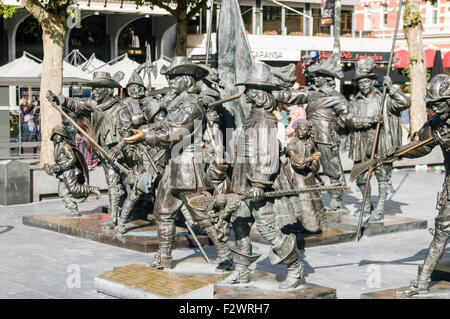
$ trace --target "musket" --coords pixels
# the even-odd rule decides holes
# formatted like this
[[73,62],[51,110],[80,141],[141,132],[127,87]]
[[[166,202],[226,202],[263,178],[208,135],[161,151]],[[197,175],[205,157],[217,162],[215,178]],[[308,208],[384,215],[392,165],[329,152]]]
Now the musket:
[[239,93],[225,98],[208,104],[207,108],[214,108],[223,104],[230,101],[237,99],[241,97],[243,93]]
[[[103,156],[106,161],[109,154],[109,153],[102,148],[98,144],[95,140],[84,131],[70,116],[63,111],[61,107],[55,104],[55,102],[51,101],[50,101],[52,106],[65,118],[84,136],[90,141]],[[127,168],[116,161],[115,161],[111,163],[111,164],[118,168],[121,172],[128,175],[131,172]]]
[[360,175],[369,170],[372,171],[378,167],[384,164],[389,163],[397,159],[407,153],[417,148],[427,144],[435,140],[435,137],[431,137],[427,139],[408,148],[395,153],[393,155],[382,158],[376,158],[372,160],[368,160],[364,162],[354,165],[351,171],[350,177],[350,181],[352,182],[357,179]]
[[[194,208],[203,208],[208,207],[210,208],[219,203],[223,205],[229,201],[244,200],[253,198],[253,193],[239,194],[232,193],[230,194],[220,194],[220,196],[214,196],[205,193],[198,196],[193,197],[187,201],[189,205]],[[264,192],[263,197],[266,198],[275,198],[289,196],[293,196],[298,195],[304,193],[325,192],[332,191],[342,191],[351,189],[347,186],[320,186],[317,185],[313,186],[296,189],[277,191]]]
[[[365,207],[366,202],[368,194],[368,189],[370,185],[370,180],[372,171],[370,169],[367,174],[367,178],[363,195],[363,199],[360,213],[358,221],[357,231],[355,241],[358,242],[361,236],[362,224]],[[400,0],[397,18],[396,25],[393,37],[392,45],[390,53],[390,57],[386,75],[388,76],[391,70],[393,57],[393,53],[395,46],[396,39],[399,27],[402,8],[403,0]],[[379,139],[379,135],[381,128],[381,122],[377,122],[376,130],[372,147],[370,160],[374,159]],[[384,86],[381,100],[380,111],[380,116],[384,115],[384,106],[386,97],[387,89],[388,87]]]
[[168,87],[164,87],[164,88],[156,90],[150,91],[147,96],[155,96],[161,94],[163,95],[168,93],[169,92],[169,88]]

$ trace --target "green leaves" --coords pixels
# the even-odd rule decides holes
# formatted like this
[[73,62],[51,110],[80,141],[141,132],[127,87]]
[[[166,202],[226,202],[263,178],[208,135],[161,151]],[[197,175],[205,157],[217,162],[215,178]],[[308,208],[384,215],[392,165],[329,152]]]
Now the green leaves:
[[17,11],[18,7],[10,5],[5,5],[1,4],[2,2],[0,1],[0,16],[2,16],[5,18],[11,18],[16,11]]

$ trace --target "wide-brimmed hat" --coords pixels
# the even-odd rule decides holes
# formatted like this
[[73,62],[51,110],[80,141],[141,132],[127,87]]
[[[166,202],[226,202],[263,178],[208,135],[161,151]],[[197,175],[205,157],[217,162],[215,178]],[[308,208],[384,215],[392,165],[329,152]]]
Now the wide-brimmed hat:
[[426,95],[424,99],[427,102],[435,102],[444,99],[450,99],[450,77],[446,74],[436,74],[431,80],[426,90]]
[[372,58],[368,57],[367,58],[360,60],[357,61],[355,65],[355,74],[354,81],[357,81],[364,78],[376,79],[377,78],[377,74],[375,72],[376,65],[374,60]]
[[344,75],[342,69],[342,68],[339,62],[339,55],[335,53],[333,53],[328,59],[318,62],[308,67],[308,72],[314,74],[323,74],[328,76],[332,76],[332,77],[341,79]]
[[53,128],[50,136],[50,140],[52,140],[53,136],[56,134],[60,135],[66,138],[68,138],[68,137],[63,126],[62,125],[58,125]]
[[83,85],[95,88],[96,87],[115,88],[119,88],[121,87],[119,83],[112,78],[110,73],[106,72],[94,72],[93,77],[93,79],[85,84]]
[[183,56],[175,56],[172,60],[169,67],[163,66],[160,71],[161,75],[171,76],[169,75],[177,76],[188,75],[193,77],[197,81],[202,79],[206,77],[210,72],[204,67],[200,65],[193,63],[189,57]]
[[135,71],[134,70],[126,86],[127,89],[129,86],[134,84],[137,85],[144,87],[145,87],[142,77]]
[[281,90],[281,87],[273,83],[273,76],[271,68],[266,64],[261,62],[255,64],[255,67],[244,82],[238,83],[234,86],[244,86],[247,88],[261,90],[269,91],[276,90]]

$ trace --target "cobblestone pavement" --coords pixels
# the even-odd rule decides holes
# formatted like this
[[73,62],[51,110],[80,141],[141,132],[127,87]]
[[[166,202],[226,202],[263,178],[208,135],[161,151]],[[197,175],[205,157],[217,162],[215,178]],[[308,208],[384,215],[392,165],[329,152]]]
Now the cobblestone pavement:
[[[153,257],[153,253],[145,254],[23,225],[22,220],[23,216],[64,212],[64,206],[60,200],[49,200],[26,205],[0,206],[0,298],[110,298],[95,291],[94,277],[115,267],[136,263],[149,263]],[[408,285],[417,273],[417,266],[421,264],[432,238],[426,229],[364,238],[358,243],[353,242],[309,248],[300,251],[306,265],[308,282],[336,288],[338,298],[359,298],[361,293]],[[386,213],[427,220],[430,228],[434,226],[436,192],[440,191],[444,175],[436,172],[417,172],[413,170],[393,171],[393,185],[396,192],[389,196]],[[263,254],[254,267],[260,270],[275,273],[284,273],[283,266],[272,266],[268,258],[269,247],[261,244],[257,244]],[[353,184],[352,189],[345,196],[346,207],[352,212],[356,210],[361,200],[360,193]],[[89,201],[80,205],[80,210],[91,210],[108,203],[107,196],[103,196],[99,201]],[[181,259],[191,256],[201,256],[198,249],[174,250],[174,260]],[[214,258],[216,250],[212,247],[206,247],[206,252]],[[443,260],[450,260],[450,247],[447,247]],[[377,200],[377,186],[373,184],[373,199]],[[325,195],[324,200],[326,205],[328,200]]]

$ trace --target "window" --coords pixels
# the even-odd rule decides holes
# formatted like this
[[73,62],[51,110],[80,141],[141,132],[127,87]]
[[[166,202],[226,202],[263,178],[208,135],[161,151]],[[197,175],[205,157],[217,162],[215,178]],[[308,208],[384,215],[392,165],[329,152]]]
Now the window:
[[[293,33],[297,33],[299,32],[304,33],[303,30],[303,18],[304,17],[299,14],[288,9],[285,10],[286,14],[285,21],[286,30],[286,34],[288,35]],[[303,8],[293,8],[296,10],[303,13],[304,12]]]
[[352,11],[342,10],[341,13],[341,34],[352,33]]
[[252,11],[253,6],[240,6],[241,15],[243,20],[244,25],[247,32],[252,33],[253,16]]
[[388,9],[387,5],[383,5],[382,8],[382,26],[384,29],[387,25],[388,21]]
[[372,28],[372,11],[370,6],[368,6],[365,8],[364,25],[364,30],[371,30]]
[[437,2],[432,5],[432,24],[434,25],[438,24],[438,19],[439,13],[438,2],[436,1]]
[[268,33],[278,34],[282,34],[281,29],[281,7],[279,6],[263,6],[263,33],[267,34]]
[[330,35],[330,26],[322,26],[320,25],[321,21],[321,10],[319,7],[318,9],[314,8],[312,9],[313,23],[313,36],[319,35],[323,35],[327,34]]

